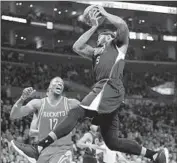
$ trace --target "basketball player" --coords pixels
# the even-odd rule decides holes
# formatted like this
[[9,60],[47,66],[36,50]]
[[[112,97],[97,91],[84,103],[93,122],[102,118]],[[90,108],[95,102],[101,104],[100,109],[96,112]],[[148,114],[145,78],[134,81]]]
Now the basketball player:
[[[34,99],[29,102],[23,106],[23,102],[35,92],[32,87],[28,88],[25,88],[20,99],[16,102],[11,111],[11,119],[15,119],[20,118],[27,115],[31,113],[35,113],[32,122],[30,131],[32,135],[37,135],[39,140],[41,140],[47,136],[57,125],[59,123],[65,118],[69,111],[71,109],[78,106],[80,102],[75,99],[69,99],[63,96],[62,97],[62,93],[64,88],[64,82],[60,77],[56,77],[51,80],[48,90],[47,97],[40,99]],[[32,163],[37,161],[37,163],[70,163],[72,154],[71,152],[72,144],[71,137],[71,133],[61,139],[54,142],[47,148],[41,152],[39,158],[33,158],[28,156],[28,154],[22,150],[29,147],[26,145],[22,146],[22,144],[15,141],[11,141],[12,145],[16,151],[26,157]]]
[[[141,146],[135,141],[123,138],[119,138],[118,135],[119,121],[118,114],[119,110],[122,105],[124,98],[125,93],[123,84],[122,80],[124,67],[124,61],[128,46],[129,42],[129,30],[127,25],[125,21],[119,17],[106,12],[104,8],[100,6],[93,6],[88,12],[90,19],[91,28],[87,31],[77,40],[73,46],[74,51],[80,55],[92,59],[93,63],[95,78],[95,84],[92,90],[82,101],[80,105],[76,108],[71,110],[65,120],[60,123],[48,136],[38,143],[37,147],[42,147],[43,150],[52,143],[56,140],[61,138],[66,135],[69,134],[76,125],[79,120],[82,120],[86,117],[94,118],[93,123],[100,126],[102,136],[107,147],[112,150],[117,151],[123,152],[129,154],[140,155],[150,159],[155,163],[168,163],[168,150],[164,148],[158,151],[154,151]],[[100,24],[98,20],[103,17],[117,28],[116,34],[112,31],[108,30],[103,32],[98,35],[97,46],[96,48],[91,47],[88,42],[91,37],[97,30]],[[35,155],[35,157],[38,157],[40,151],[37,149],[32,146],[27,149],[29,155]]]
[[85,149],[85,152],[83,158],[83,163],[97,163],[96,154],[96,150],[98,149],[102,151],[104,150],[104,149],[98,146],[97,143],[98,136],[97,131],[98,127],[94,125],[91,125],[90,127],[90,131],[84,134],[84,135],[79,141],[78,139],[77,146],[81,149]]
[[130,163],[130,161],[127,161],[125,157],[119,152],[110,150],[105,144],[104,142],[100,147],[101,147],[106,150],[102,151],[98,150],[97,153],[98,154],[102,152],[103,152],[103,162],[106,163],[120,163],[118,162],[123,163]]

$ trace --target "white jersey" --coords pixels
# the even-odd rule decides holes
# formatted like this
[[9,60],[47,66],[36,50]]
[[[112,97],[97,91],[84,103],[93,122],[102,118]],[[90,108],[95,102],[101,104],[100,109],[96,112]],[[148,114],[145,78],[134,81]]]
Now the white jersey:
[[[107,150],[103,152],[103,159],[104,163],[128,163],[128,162],[123,155],[119,152],[110,150],[104,143],[101,147],[106,149]],[[101,153],[103,151],[99,150],[98,149],[97,153]]]

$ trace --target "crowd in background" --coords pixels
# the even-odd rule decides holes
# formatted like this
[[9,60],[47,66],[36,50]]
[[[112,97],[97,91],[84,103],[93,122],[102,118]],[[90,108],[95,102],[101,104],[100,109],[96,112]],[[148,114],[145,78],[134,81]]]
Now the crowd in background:
[[[87,86],[91,87],[94,83],[91,67],[90,69],[84,67],[84,65],[78,64],[76,65],[71,63],[65,64],[43,64],[38,62],[34,62],[30,64],[22,64],[24,61],[24,54],[12,53],[5,54],[8,52],[2,52],[2,61],[7,61],[9,62],[22,63],[20,64],[3,63],[2,72],[2,85],[7,84],[6,85],[10,84],[13,86],[19,86],[23,87],[32,86],[36,89],[43,89],[47,88],[50,79],[56,76],[60,76],[64,79],[68,79]],[[152,87],[162,84],[167,81],[174,82],[176,77],[176,74],[168,72],[168,71],[157,73],[148,72],[144,73],[137,73],[126,71],[124,76],[124,82],[126,89],[126,95],[137,95],[141,97],[148,97],[149,93],[147,88]],[[12,77],[16,75],[16,78]]]
[[[167,53],[163,50],[155,49],[156,50],[151,49],[151,51],[144,52],[145,50],[143,49],[144,51],[138,55],[137,56],[136,49],[141,47],[137,47],[129,46],[126,57],[126,59],[131,60],[138,60],[155,61],[161,61],[176,62],[177,58],[176,59],[168,57]],[[50,48],[45,48],[45,46],[40,47],[42,48],[36,49],[36,48],[35,42],[34,45],[24,45],[19,46],[19,44],[18,44],[12,47],[14,48],[18,48],[26,50],[30,50],[28,49],[44,52],[53,52],[61,54],[64,54],[77,55],[74,51],[73,53],[72,47],[71,45],[67,45],[60,47],[56,47],[52,49]],[[21,52],[20,54],[17,52],[8,52],[2,51],[2,57],[4,60],[13,61],[18,61],[22,59],[23,55]],[[4,47],[8,47],[11,45],[4,45]],[[149,47],[148,49],[150,49]]]
[[[137,106],[132,106],[128,104],[126,107],[121,109],[119,113],[120,123],[119,136],[123,138],[127,138],[134,139],[140,143],[148,148],[156,150],[160,147],[164,146],[168,148],[170,152],[170,157],[171,163],[175,163],[177,158],[176,157],[177,148],[176,143],[177,133],[174,128],[163,123],[158,123],[158,118],[154,121],[152,117],[144,117],[139,115],[134,112]],[[15,101],[11,98],[12,99],[7,99],[2,101],[1,119],[2,133],[1,141],[2,149],[2,153],[1,157],[2,159],[2,163],[29,163],[26,159],[16,153],[10,145],[8,141],[8,137],[10,136],[14,139],[20,142],[29,143],[34,143],[34,140],[28,136],[31,118],[32,118],[32,115],[18,120],[10,120],[9,115],[11,108]],[[73,142],[77,143],[77,141],[83,134],[89,130],[90,121],[88,119],[83,123],[78,125],[74,133],[73,138]],[[74,152],[74,162],[81,163],[80,159],[81,159],[85,151],[77,150],[77,147]],[[133,162],[146,163],[149,161],[146,159],[141,159],[136,156],[125,155],[125,157]],[[143,113],[147,113],[147,110],[143,110],[142,114]],[[152,108],[153,109],[156,107]],[[165,114],[164,117],[165,119]]]
[[[37,90],[45,90],[48,86],[50,79],[56,76],[61,76],[62,78],[71,80],[79,84],[83,84],[89,87],[93,84],[91,69],[85,69],[83,65],[71,65],[67,64],[54,65],[37,63],[33,62],[31,65],[24,63],[24,54],[12,53],[12,55],[6,55],[2,52],[2,60],[5,61],[2,65],[2,77],[1,82],[5,89],[2,89],[1,106],[1,127],[2,135],[1,137],[2,153],[1,157],[2,163],[29,163],[26,159],[15,152],[10,145],[7,139],[9,135],[13,137],[13,139],[26,143],[34,143],[33,139],[29,138],[28,134],[32,115],[18,120],[10,120],[9,115],[12,106],[16,99],[12,98],[9,87],[15,86],[20,87],[27,87],[32,86]],[[137,140],[141,144],[151,149],[156,149],[162,146],[166,146],[170,151],[170,157],[171,163],[175,163],[177,160],[176,156],[177,150],[176,141],[177,143],[177,134],[174,128],[175,128],[177,124],[175,116],[176,112],[174,104],[153,104],[155,103],[144,104],[141,102],[135,105],[130,102],[120,111],[120,128],[119,137],[126,137]],[[138,74],[130,72],[127,72],[125,81],[126,87],[126,96],[130,96],[135,95],[139,98],[147,97],[147,87],[152,87],[156,85],[161,84],[166,81],[175,81],[174,74],[168,72],[158,73],[151,73],[147,72],[143,74]],[[90,121],[85,121],[85,123],[79,125],[73,137],[75,143],[89,128]],[[74,162],[78,163],[82,163],[82,159],[83,151],[78,152],[76,149],[74,157]],[[141,159],[135,156],[128,156],[124,156],[133,162],[140,162],[147,163],[147,159]],[[98,158],[100,163],[102,159]]]

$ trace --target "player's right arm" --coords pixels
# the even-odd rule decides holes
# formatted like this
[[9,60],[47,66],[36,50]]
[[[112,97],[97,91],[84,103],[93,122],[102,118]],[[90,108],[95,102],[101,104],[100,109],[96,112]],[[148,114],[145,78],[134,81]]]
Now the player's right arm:
[[89,45],[87,43],[91,37],[95,32],[97,29],[99,25],[98,21],[100,18],[101,17],[97,17],[99,13],[94,12],[92,16],[91,17],[92,27],[82,35],[79,38],[74,44],[73,46],[73,50],[78,54],[89,59],[92,59],[92,57],[94,53],[95,49]]
[[97,27],[94,26],[91,28],[86,32],[82,35],[80,37],[74,44],[73,47],[73,49],[75,52],[83,57],[90,59],[91,59],[94,53],[94,48],[87,44],[88,41],[95,31],[96,31]]
[[21,96],[13,106],[10,114],[10,118],[12,119],[16,119],[26,116],[31,113],[36,111],[36,110],[40,108],[41,104],[41,100],[39,99],[34,99],[29,102],[25,105],[23,106],[24,101],[32,95],[35,91],[32,87],[28,87],[30,88],[25,88],[23,91],[22,95]]

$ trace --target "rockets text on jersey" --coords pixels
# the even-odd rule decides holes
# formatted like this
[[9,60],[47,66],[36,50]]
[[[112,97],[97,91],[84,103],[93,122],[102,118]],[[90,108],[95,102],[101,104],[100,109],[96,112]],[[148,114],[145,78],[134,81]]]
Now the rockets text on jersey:
[[[56,105],[52,105],[47,97],[42,99],[42,105],[39,111],[37,124],[37,128],[39,132],[38,136],[39,140],[40,140],[46,137],[57,125],[58,124],[66,117],[70,108],[69,107],[68,100],[67,98],[62,96],[61,98]],[[51,146],[59,146],[66,145],[68,146],[72,144],[71,135],[71,134],[68,135],[54,142]]]

